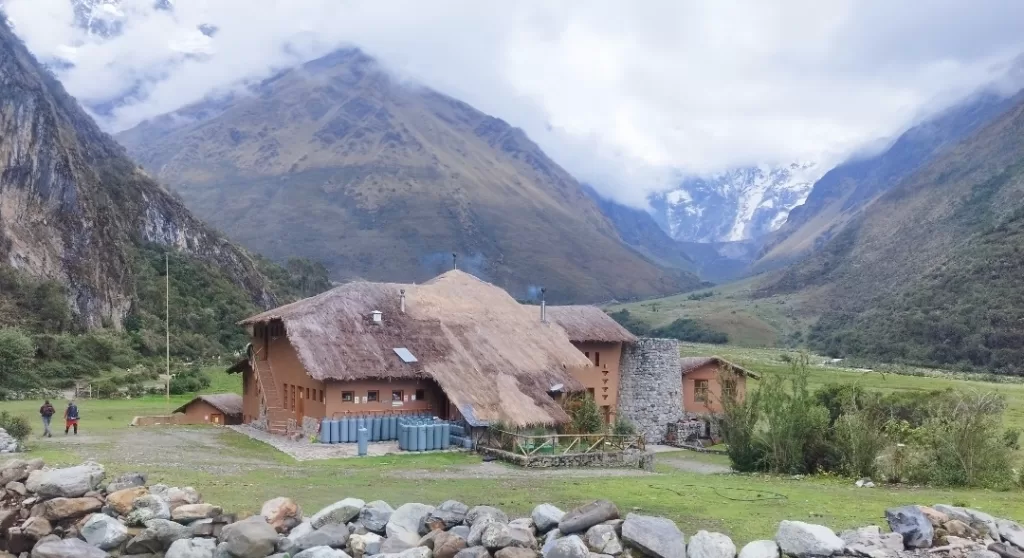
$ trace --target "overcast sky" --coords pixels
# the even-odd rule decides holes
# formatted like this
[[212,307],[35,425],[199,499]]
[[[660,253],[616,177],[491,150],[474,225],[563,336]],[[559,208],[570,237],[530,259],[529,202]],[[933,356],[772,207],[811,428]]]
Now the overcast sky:
[[[70,0],[1,0],[20,35],[37,56],[72,58],[76,67],[57,73],[70,92],[88,104],[119,96],[140,80],[145,84],[137,97],[100,123],[114,132],[237,84],[348,45],[358,45],[396,73],[439,90],[525,129],[552,157],[581,179],[620,201],[639,204],[647,191],[666,187],[676,172],[709,173],[740,165],[811,160],[833,163],[892,137],[923,117],[993,82],[1024,49],[1024,2],[1017,0],[713,0],[580,1],[522,0],[499,2],[475,0],[173,0],[174,13],[152,9],[153,0],[122,0],[109,17],[124,19],[124,34],[107,41],[88,36],[75,26]],[[194,30],[201,23],[216,25],[220,30],[211,40]],[[183,52],[205,53],[187,58]]]

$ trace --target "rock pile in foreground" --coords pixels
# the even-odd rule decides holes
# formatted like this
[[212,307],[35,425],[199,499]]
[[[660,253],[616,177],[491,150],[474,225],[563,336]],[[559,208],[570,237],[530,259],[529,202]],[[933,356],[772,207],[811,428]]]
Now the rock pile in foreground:
[[13,453],[17,452],[19,449],[19,442],[4,429],[0,427],[0,454]]
[[796,521],[782,521],[773,540],[753,541],[739,549],[727,535],[700,530],[687,539],[674,522],[665,518],[629,513],[622,517],[614,503],[602,500],[565,512],[550,504],[539,504],[528,517],[515,518],[492,506],[470,506],[451,499],[436,506],[410,502],[395,508],[385,502],[346,498],[307,516],[294,500],[282,496],[266,502],[258,515],[240,520],[207,502],[194,489],[147,484],[145,474],[128,474],[107,480],[103,467],[92,462],[69,468],[47,469],[40,460],[12,460],[0,468],[0,557],[49,558],[101,558],[111,556],[146,558],[658,558],[759,558],[846,556],[868,558],[948,557],[959,558],[1024,558],[1024,529],[1013,521],[996,518],[976,510],[943,505],[928,507],[910,506],[885,510],[891,533],[872,526],[836,533],[827,527]]

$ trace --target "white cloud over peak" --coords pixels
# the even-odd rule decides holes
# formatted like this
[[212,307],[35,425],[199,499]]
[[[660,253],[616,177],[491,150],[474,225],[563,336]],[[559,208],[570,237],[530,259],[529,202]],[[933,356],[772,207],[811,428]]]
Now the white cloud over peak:
[[[525,129],[552,157],[576,175],[617,200],[641,206],[648,191],[665,188],[682,173],[708,173],[742,165],[812,160],[831,163],[897,134],[922,117],[951,104],[1005,74],[1011,61],[1024,50],[1024,3],[1002,0],[903,2],[876,0],[722,0],[711,2],[669,0],[562,2],[527,0],[512,2],[385,0],[175,0],[173,12],[154,9],[152,0],[121,0],[122,34],[108,39],[91,36],[75,26],[70,0],[0,0],[25,42],[41,58],[67,57],[67,47],[74,47],[74,67],[57,72],[69,90],[86,104],[101,103],[133,91],[131,98],[102,121],[108,129],[119,130],[249,80],[254,80],[344,46],[359,46],[397,74],[439,90]],[[217,26],[212,39],[195,31],[201,23]]]

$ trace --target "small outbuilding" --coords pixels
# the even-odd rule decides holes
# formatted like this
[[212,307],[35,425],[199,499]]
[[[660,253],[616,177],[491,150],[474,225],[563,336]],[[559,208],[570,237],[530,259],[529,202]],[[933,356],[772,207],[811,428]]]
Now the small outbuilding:
[[722,401],[723,393],[733,392],[739,400],[745,396],[747,378],[760,379],[758,374],[743,367],[716,356],[709,357],[685,357],[680,359],[683,388],[683,410],[689,414],[715,414],[723,411]]
[[235,425],[242,424],[242,417],[243,399],[241,395],[235,394],[211,394],[207,395],[199,395],[189,402],[174,410],[174,413],[182,413],[185,417],[175,423],[182,424],[198,424],[207,423],[221,425]]

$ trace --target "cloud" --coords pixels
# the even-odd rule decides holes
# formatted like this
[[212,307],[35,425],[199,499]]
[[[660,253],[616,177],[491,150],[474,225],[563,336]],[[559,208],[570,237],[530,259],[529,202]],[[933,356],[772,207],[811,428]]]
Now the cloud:
[[[526,130],[555,160],[608,196],[642,206],[647,192],[667,187],[683,173],[707,173],[755,163],[782,164],[801,159],[833,163],[895,134],[1006,74],[1009,63],[1024,50],[1024,3],[1001,0],[905,2],[870,0],[680,1],[676,0],[561,2],[530,0],[511,2],[384,0],[365,2],[334,0],[174,0],[174,11],[154,10],[152,0],[122,0],[123,34],[104,40],[77,30],[68,0],[5,0],[4,7],[31,49],[41,58],[56,57],[73,45],[75,67],[59,72],[68,90],[88,104],[102,103],[133,90],[133,96],[101,123],[116,131],[247,80],[254,80],[343,46],[358,45],[397,74],[447,93]],[[216,25],[218,32],[206,42],[194,33],[201,23]]]

